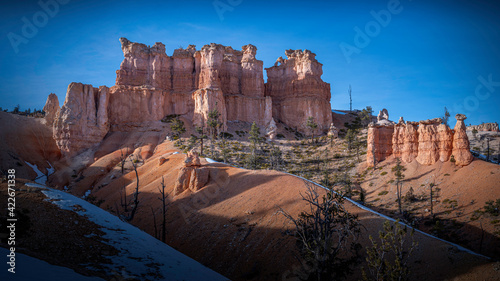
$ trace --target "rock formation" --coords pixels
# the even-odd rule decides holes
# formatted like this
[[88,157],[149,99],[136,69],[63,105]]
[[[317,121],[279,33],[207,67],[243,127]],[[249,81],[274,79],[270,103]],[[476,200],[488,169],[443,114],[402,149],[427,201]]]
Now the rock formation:
[[53,136],[63,155],[67,156],[71,156],[80,151],[87,149],[100,142],[109,130],[108,113],[107,114],[109,98],[108,88],[104,86],[97,88],[92,87],[92,85],[85,85],[81,83],[71,83],[68,87],[65,101],[53,126]]
[[453,147],[452,154],[454,157],[456,165],[463,166],[468,165],[474,159],[470,151],[470,144],[466,133],[466,129],[464,121],[467,117],[462,114],[457,114],[455,117],[457,120],[454,130],[453,141]]
[[45,113],[45,119],[46,125],[51,126],[52,126],[60,111],[59,101],[57,95],[53,93],[50,93],[48,97],[45,106],[44,105],[43,110]]
[[394,130],[394,125],[388,122],[374,123],[373,122],[369,124],[367,142],[367,163],[372,166],[376,163],[384,160],[392,154],[392,137]]
[[379,113],[377,117],[377,122],[379,122],[383,120],[389,120],[389,115],[387,109],[386,110],[385,108],[380,111],[379,112]]
[[[54,136],[60,149],[67,155],[78,153],[100,141],[108,131],[130,131],[138,127],[148,126],[152,122],[157,122],[166,116],[176,114],[192,120],[195,126],[205,125],[209,113],[215,109],[219,112],[224,131],[228,121],[256,122],[260,126],[268,126],[272,119],[279,120],[288,126],[304,131],[307,117],[312,116],[322,132],[326,131],[331,122],[330,95],[330,85],[321,80],[322,66],[310,51],[286,51],[288,60],[281,60],[281,64],[268,69],[268,83],[264,86],[263,69],[263,62],[256,59],[257,48],[252,45],[243,46],[241,51],[230,47],[212,43],[204,46],[198,51],[194,45],[174,50],[173,56],[167,56],[164,44],[157,42],[152,47],[120,38],[124,58],[116,75],[116,85],[110,88],[104,87],[96,89],[89,85],[79,87],[77,83],[72,83],[68,89],[66,100],[60,115],[54,120]],[[96,109],[92,110],[92,99]],[[74,139],[80,135],[84,138]]]
[[417,128],[418,130],[418,123],[416,122],[407,121],[405,126],[403,148],[402,146],[401,157],[402,161],[406,163],[410,163],[415,160],[418,154],[418,133]]
[[377,123],[369,123],[367,142],[367,162],[368,166],[372,166],[392,155],[399,158],[405,163],[409,163],[415,160],[419,163],[425,165],[431,165],[438,161],[445,162],[450,160],[452,154],[458,166],[468,165],[473,159],[471,154],[463,120],[465,120],[465,115],[460,114],[456,115],[457,121],[454,132],[446,125],[442,123],[442,118],[437,118],[415,122],[409,121],[405,123],[402,116],[397,124],[393,125],[391,121],[387,120],[388,114],[386,110],[382,110],[379,114]]
[[277,126],[273,118],[268,126],[267,125],[266,132],[266,136],[268,141],[272,141],[276,138],[277,132]]
[[440,118],[425,120],[419,122],[418,133],[418,154],[416,160],[421,164],[426,165],[430,165],[436,163],[439,159],[440,152],[439,154],[438,138],[437,129],[438,125],[442,123],[442,121]]
[[483,123],[479,125],[468,126],[467,129],[467,130],[471,130],[471,131],[475,129],[478,131],[488,131],[499,132],[499,124],[495,122],[496,123]]
[[332,121],[330,100],[331,96],[330,91],[330,84],[323,82],[321,78],[322,73],[322,64],[317,61],[314,53],[308,50],[288,50],[285,53],[288,59],[279,58],[273,67],[266,68],[268,79],[265,85],[265,95],[272,97],[273,105],[273,117],[289,126],[296,128],[301,131],[308,131],[305,124],[308,117],[313,117],[318,126],[321,131],[327,131]]
[[184,167],[180,169],[175,185],[174,190],[174,196],[180,194],[188,189],[194,192],[198,191],[208,183],[209,179],[209,167],[201,167],[199,156],[196,152],[190,152],[186,155],[186,159],[184,163]]
[[338,128],[333,125],[335,124],[331,123],[329,129],[328,133],[328,137],[333,138],[338,138]]

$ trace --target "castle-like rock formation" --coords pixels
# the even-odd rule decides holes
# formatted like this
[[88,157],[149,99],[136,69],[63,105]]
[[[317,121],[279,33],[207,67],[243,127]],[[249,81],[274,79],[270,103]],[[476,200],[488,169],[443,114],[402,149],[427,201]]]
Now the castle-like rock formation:
[[286,51],[287,59],[279,59],[275,66],[267,69],[268,83],[264,84],[263,69],[263,62],[256,59],[257,48],[252,45],[243,46],[241,51],[230,47],[212,43],[197,50],[193,45],[175,50],[171,57],[166,54],[165,45],[159,42],[150,47],[144,44],[131,42],[125,38],[120,38],[124,59],[116,73],[116,85],[108,89],[104,86],[96,88],[78,83],[73,83],[69,85],[65,102],[54,122],[54,137],[63,154],[72,155],[92,146],[101,141],[108,131],[128,131],[152,121],[157,121],[168,115],[177,114],[192,120],[194,125],[201,126],[205,124],[210,111],[217,109],[221,115],[220,119],[225,129],[228,121],[237,121],[254,122],[265,128],[274,119],[300,131],[305,131],[305,120],[311,115],[324,133],[331,123],[330,88],[329,84],[322,81],[322,65],[315,58],[315,54],[309,51],[291,50]]
[[443,123],[441,118],[430,119],[417,122],[408,121],[405,123],[402,116],[397,124],[388,120],[388,112],[384,109],[379,115],[378,122],[369,124],[367,142],[367,165],[373,167],[376,163],[384,160],[390,156],[398,157],[405,163],[409,163],[415,160],[419,163],[425,165],[430,165],[440,161],[442,162],[451,161],[452,155],[456,165],[463,166],[468,165],[473,159],[470,149],[464,123],[465,115],[459,114],[456,115],[457,123],[453,131]]
[[496,123],[483,123],[479,125],[468,126],[467,129],[467,130],[471,130],[471,131],[475,129],[478,131],[487,131],[500,132],[499,128],[499,124],[495,122]]

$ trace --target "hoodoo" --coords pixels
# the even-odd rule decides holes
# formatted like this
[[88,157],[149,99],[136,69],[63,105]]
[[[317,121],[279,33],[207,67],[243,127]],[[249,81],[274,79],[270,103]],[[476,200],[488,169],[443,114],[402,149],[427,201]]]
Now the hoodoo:
[[368,166],[372,166],[392,155],[399,158],[405,163],[409,163],[414,160],[423,165],[431,165],[439,161],[443,162],[450,161],[453,155],[456,165],[463,166],[468,165],[473,159],[470,149],[464,122],[466,118],[463,114],[456,114],[457,123],[453,131],[447,125],[442,122],[441,118],[437,118],[415,122],[408,121],[405,123],[402,116],[397,124],[387,120],[388,116],[387,110],[384,109],[379,113],[378,122],[369,124],[367,142],[367,162]]
[[116,73],[116,84],[109,89],[104,86],[97,88],[79,83],[70,83],[64,104],[59,115],[54,116],[54,138],[62,152],[68,156],[76,154],[100,142],[109,131],[129,131],[158,121],[168,115],[176,114],[192,120],[194,125],[201,126],[205,124],[210,111],[217,109],[220,114],[220,121],[226,130],[228,121],[256,122],[260,127],[267,128],[273,119],[301,131],[306,131],[305,122],[308,117],[313,117],[322,133],[326,132],[331,124],[330,85],[322,81],[322,64],[317,61],[314,53],[307,50],[286,50],[287,59],[279,59],[275,66],[267,69],[268,82],[264,85],[263,62],[256,59],[257,48],[250,44],[242,47],[241,51],[230,47],[212,43],[204,46],[198,51],[194,45],[174,50],[173,56],[167,56],[164,44],[158,42],[151,47],[120,38],[124,59]]

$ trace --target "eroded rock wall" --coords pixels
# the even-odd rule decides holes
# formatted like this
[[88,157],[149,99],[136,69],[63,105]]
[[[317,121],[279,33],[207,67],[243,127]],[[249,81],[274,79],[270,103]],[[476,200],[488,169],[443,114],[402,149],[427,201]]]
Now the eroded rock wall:
[[273,117],[282,122],[301,131],[308,131],[305,124],[308,117],[313,117],[319,128],[323,132],[328,130],[332,121],[330,100],[331,96],[330,91],[330,85],[321,79],[322,71],[322,64],[317,61],[314,53],[308,50],[303,51],[299,50],[287,50],[285,53],[288,59],[279,58],[273,67],[266,68],[268,79],[265,85],[265,95],[273,98]]
[[[60,149],[67,154],[77,153],[101,140],[108,131],[128,131],[157,122],[167,115],[177,114],[192,120],[195,125],[200,126],[205,124],[210,111],[217,109],[221,115],[220,119],[225,130],[228,121],[254,122],[263,127],[267,127],[274,118],[290,126],[305,131],[305,120],[312,115],[322,131],[326,131],[331,123],[330,94],[330,85],[321,80],[322,66],[310,51],[286,51],[287,59],[281,61],[281,65],[268,69],[269,81],[268,85],[264,85],[263,62],[256,58],[257,48],[252,45],[244,45],[241,50],[235,50],[230,47],[212,43],[197,50],[194,45],[174,50],[172,56],[167,56],[165,45],[158,42],[151,47],[144,44],[132,42],[125,38],[120,38],[124,58],[117,73],[116,83],[112,88],[102,87],[96,90],[91,86],[73,82],[68,89],[68,93],[60,115],[54,122],[54,136]],[[46,118],[50,123],[53,113]]]
[[94,88],[93,86],[80,83],[71,83],[68,87],[65,101],[57,118],[55,119],[53,127],[53,136],[59,148],[64,156],[71,156],[96,144],[102,141],[102,140],[109,130],[110,124],[108,118],[109,88],[102,86],[98,88]]
[[[461,166],[468,165],[473,159],[470,149],[465,127],[464,120],[466,119],[465,115],[457,114],[457,123],[453,131],[447,125],[443,124],[441,118],[430,119],[417,122],[405,122],[401,117],[397,124],[390,126],[391,122],[383,117],[376,123],[369,124],[367,143],[367,164],[371,167],[390,156],[401,158],[402,162],[406,163],[410,163],[414,160],[423,165],[432,165],[438,161],[445,162],[454,160],[456,165]],[[388,116],[387,113],[378,116]]]

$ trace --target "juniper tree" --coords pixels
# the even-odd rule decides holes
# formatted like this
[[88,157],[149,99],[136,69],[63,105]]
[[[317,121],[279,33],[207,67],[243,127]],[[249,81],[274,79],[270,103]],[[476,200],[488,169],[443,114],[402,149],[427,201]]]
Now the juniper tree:
[[406,169],[405,167],[401,165],[401,161],[399,157],[397,158],[396,159],[396,165],[392,169],[396,178],[397,197],[399,213],[402,214],[402,205],[401,201],[402,195],[402,186],[404,177],[405,177],[403,173]]
[[403,228],[398,220],[393,223],[386,220],[383,226],[383,231],[379,231],[379,244],[370,234],[369,238],[372,244],[366,251],[367,253],[368,273],[363,269],[363,280],[388,281],[398,281],[409,280],[410,275],[410,271],[408,263],[413,252],[418,245],[414,240],[414,228],[409,234],[406,226]]
[[315,122],[314,117],[310,116],[311,117],[308,117],[306,121],[306,125],[311,131],[311,143],[315,142],[314,141],[314,135],[316,128],[317,130],[318,124]]
[[175,139],[180,139],[180,137],[186,130],[184,126],[184,122],[177,117],[175,118],[174,118],[170,127],[174,134]]
[[214,155],[214,142],[219,132],[221,124],[220,119],[221,114],[219,112],[216,108],[214,109],[208,113],[208,118],[206,122],[207,127],[210,138],[210,142],[211,156],[213,159]]
[[248,162],[249,166],[253,169],[256,169],[258,164],[257,146],[260,142],[261,141],[260,134],[260,130],[258,126],[257,126],[255,122],[253,122],[249,133],[249,138],[248,138],[251,144],[250,145],[251,152],[249,156]]

